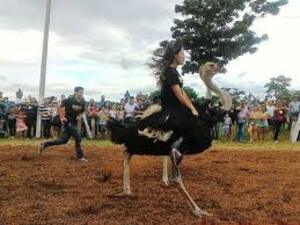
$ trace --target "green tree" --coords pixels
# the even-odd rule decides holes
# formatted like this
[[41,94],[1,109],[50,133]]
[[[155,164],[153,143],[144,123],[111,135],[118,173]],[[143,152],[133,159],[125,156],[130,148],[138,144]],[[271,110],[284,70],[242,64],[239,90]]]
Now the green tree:
[[[180,38],[184,43],[186,50],[190,52],[190,57],[183,67],[183,73],[194,72],[198,71],[199,64],[202,64],[208,61],[212,61],[216,62],[222,66],[226,65],[230,61],[246,53],[254,53],[257,49],[257,45],[268,38],[266,34],[260,36],[250,29],[251,26],[255,20],[268,14],[274,15],[278,14],[280,7],[288,3],[288,0],[184,0],[182,5],[175,5],[175,12],[181,14],[183,18],[173,20],[175,25],[171,29],[172,33],[172,37],[176,39]],[[165,42],[162,42],[161,46],[165,45]]]
[[[295,97],[296,97],[300,98],[300,90],[292,90],[290,91],[291,97],[291,98]],[[289,99],[291,100],[293,99]]]
[[186,93],[189,98],[194,101],[200,100],[199,99],[198,95],[194,89],[188,86],[184,86],[183,89]]
[[149,96],[151,100],[152,99],[155,97],[160,97],[160,90],[154,90],[156,91],[151,92]]
[[237,88],[221,88],[224,90],[228,93],[229,93],[232,98],[232,102],[235,104],[237,104],[242,100],[242,96],[245,96],[246,94],[247,93],[243,90],[241,90]]
[[279,76],[271,78],[269,83],[265,84],[265,86],[263,87],[267,88],[266,94],[267,93],[268,95],[272,95],[275,97],[276,101],[284,99],[287,100],[289,100],[291,96],[290,92],[288,89],[289,86],[292,79],[288,78],[283,75],[279,75]]

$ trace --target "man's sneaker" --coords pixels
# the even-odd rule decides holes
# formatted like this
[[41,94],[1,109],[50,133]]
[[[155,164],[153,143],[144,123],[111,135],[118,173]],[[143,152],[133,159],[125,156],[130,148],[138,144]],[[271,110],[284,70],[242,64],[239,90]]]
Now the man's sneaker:
[[175,148],[173,148],[170,153],[170,157],[172,162],[175,166],[178,166],[183,158],[183,155]]
[[88,160],[83,157],[81,158],[79,158],[78,161],[87,162]]
[[37,151],[38,155],[41,155],[43,150],[45,149],[44,143],[40,143],[42,144],[39,144]]

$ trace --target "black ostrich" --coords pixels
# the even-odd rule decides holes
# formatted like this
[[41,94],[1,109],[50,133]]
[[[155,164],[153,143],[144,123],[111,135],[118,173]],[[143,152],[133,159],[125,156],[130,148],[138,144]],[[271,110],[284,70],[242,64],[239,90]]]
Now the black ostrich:
[[[199,208],[190,195],[183,184],[179,168],[180,161],[174,156],[179,149],[184,155],[197,154],[202,152],[210,147],[212,143],[212,137],[211,133],[213,125],[223,119],[226,111],[231,108],[231,98],[226,92],[220,89],[212,82],[212,78],[216,73],[218,68],[216,64],[209,62],[200,68],[199,74],[201,79],[207,87],[207,97],[211,98],[211,91],[221,98],[222,108],[211,107],[208,100],[202,104],[193,103],[199,114],[199,117],[191,116],[186,119],[186,126],[192,128],[185,135],[179,134],[167,125],[172,118],[168,112],[163,110],[160,105],[154,105],[148,108],[141,117],[125,121],[122,121],[110,118],[107,125],[111,133],[111,140],[115,143],[125,145],[124,158],[124,166],[123,191],[125,195],[131,195],[129,169],[129,162],[133,155],[163,156],[163,173],[162,180],[168,185],[167,164],[167,156],[170,156],[172,164],[172,171],[173,179],[180,191],[187,199],[193,213],[198,216],[212,215]],[[193,126],[196,122],[197,126]]]

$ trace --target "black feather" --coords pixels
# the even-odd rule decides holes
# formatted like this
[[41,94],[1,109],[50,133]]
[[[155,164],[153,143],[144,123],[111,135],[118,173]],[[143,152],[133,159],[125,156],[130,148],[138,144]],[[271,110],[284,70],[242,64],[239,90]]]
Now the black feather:
[[[111,133],[111,138],[112,142],[125,145],[128,152],[132,154],[143,155],[168,155],[172,147],[173,143],[181,137],[183,137],[183,141],[178,150],[185,154],[196,154],[202,152],[210,147],[212,142],[212,137],[211,132],[213,125],[223,120],[225,112],[216,107],[210,107],[207,101],[201,104],[194,104],[199,113],[199,117],[194,117],[188,109],[163,109],[161,112],[155,113],[148,117],[142,120],[134,118],[128,119],[124,121],[118,120],[114,118],[110,118],[107,123],[107,126]],[[166,132],[173,131],[173,133],[169,140],[165,142],[160,140],[139,135],[138,130],[142,130],[146,128],[149,128]]]

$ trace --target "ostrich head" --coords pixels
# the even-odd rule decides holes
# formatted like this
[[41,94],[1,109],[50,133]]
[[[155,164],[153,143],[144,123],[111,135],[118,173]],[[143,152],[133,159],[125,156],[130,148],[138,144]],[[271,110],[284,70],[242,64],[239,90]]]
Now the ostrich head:
[[207,76],[212,77],[217,73],[221,70],[220,69],[218,65],[212,62],[206,62],[205,64],[200,66],[199,71],[200,76]]
[[220,100],[222,104],[222,108],[227,111],[230,110],[230,109],[232,105],[232,100],[229,94],[223,90],[220,89],[212,80],[213,76],[217,74],[218,73],[224,73],[225,71],[225,69],[220,69],[218,65],[212,62],[208,62],[199,67],[199,73],[200,77],[206,86],[208,90],[209,95],[211,90],[213,92],[220,98]]

